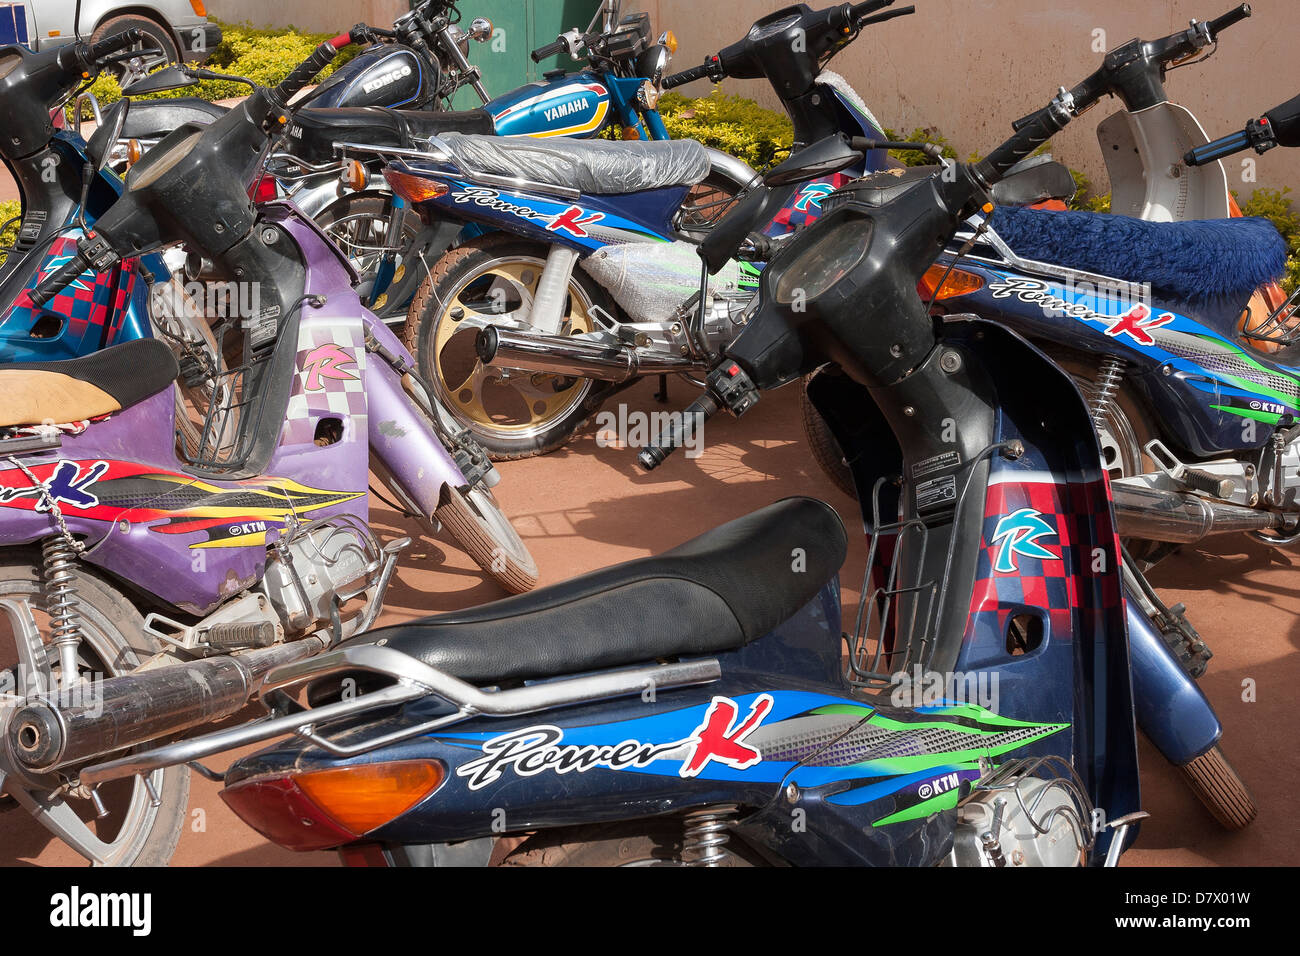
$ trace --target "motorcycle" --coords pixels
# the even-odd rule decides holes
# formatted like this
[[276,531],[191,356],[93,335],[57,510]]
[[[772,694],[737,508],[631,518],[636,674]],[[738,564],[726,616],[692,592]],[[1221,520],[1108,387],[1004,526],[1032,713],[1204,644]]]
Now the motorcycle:
[[[827,197],[822,218],[782,246],[763,273],[757,309],[717,363],[685,429],[723,408],[742,415],[768,391],[832,361],[870,395],[868,404],[839,405],[819,390],[829,421],[862,416],[873,424],[876,454],[853,464],[874,495],[862,511],[872,540],[862,606],[842,665],[837,570],[845,554],[845,530],[828,506],[807,498],[786,499],[660,555],[615,566],[525,597],[375,631],[266,676],[268,719],[83,767],[77,779],[88,788],[292,733],[225,771],[222,799],[267,839],[296,850],[337,847],[350,865],[830,864],[1019,866],[1116,864],[1141,820],[1134,711],[1169,743],[1215,756],[1215,733],[1204,739],[1205,702],[1126,599],[1108,484],[1086,407],[1071,381],[1034,347],[1003,326],[967,314],[935,324],[915,287],[960,223],[988,205],[988,187],[1101,95],[1095,76],[1055,98],[985,160],[914,173],[869,175]],[[834,135],[769,171],[765,186],[775,189],[859,162],[870,141]],[[703,244],[706,261],[725,263],[763,216],[758,201],[734,209]],[[998,704],[986,707],[949,690],[914,697],[927,673],[997,684]],[[1131,681],[1172,673],[1181,692],[1143,701]],[[644,467],[659,465],[685,436],[678,430],[639,456]]]
[[[275,89],[261,89],[213,125],[182,125],[129,171],[123,195],[103,213],[66,262],[27,295],[40,308],[89,267],[101,271],[166,244],[183,243],[224,278],[231,311],[214,326],[219,354],[234,356],[199,426],[195,448],[175,442],[173,380],[197,371],[178,366],[169,348],[155,338],[129,341],[72,361],[0,365],[0,538],[4,543],[0,604],[16,653],[5,661],[3,711],[8,731],[0,758],[0,790],[85,857],[96,863],[165,863],[184,821],[188,776],[179,766],[102,794],[77,788],[62,766],[233,714],[258,687],[268,667],[311,656],[374,623],[405,538],[381,546],[368,525],[367,490],[372,469],[401,506],[431,535],[444,527],[507,591],[525,591],[536,583],[536,564],[488,490],[498,476],[481,450],[451,425],[394,335],[358,302],[347,263],[313,223],[287,203],[251,204],[246,189],[272,136],[287,123],[285,105],[351,39],[345,34],[325,43]],[[14,702],[71,707],[53,724]]]
[[[451,411],[499,459],[543,454],[561,446],[610,396],[646,374],[698,376],[741,326],[759,270],[749,261],[733,261],[709,288],[700,290],[699,237],[672,230],[673,218],[688,187],[705,179],[710,163],[699,144],[691,142],[648,143],[634,151],[608,143],[450,135],[438,138],[427,152],[391,150],[386,178],[425,220],[455,232],[457,223],[479,224],[490,232],[461,243],[433,264],[408,313],[404,340]],[[913,12],[911,7],[881,13],[893,0],[813,10],[802,4],[759,19],[744,38],[701,66],[663,79],[665,89],[703,78],[767,78],[794,122],[795,151],[843,128],[875,141],[857,168],[817,177],[770,198],[765,231],[754,238],[746,258],[762,260],[790,232],[816,219],[821,199],[853,174],[886,167],[890,143],[849,85],[824,67],[867,26]]]

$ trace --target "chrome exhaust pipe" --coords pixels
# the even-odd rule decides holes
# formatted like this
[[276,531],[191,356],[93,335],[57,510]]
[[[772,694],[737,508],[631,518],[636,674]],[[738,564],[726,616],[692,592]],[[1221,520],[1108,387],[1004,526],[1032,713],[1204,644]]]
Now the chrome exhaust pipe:
[[44,773],[130,747],[236,713],[248,703],[273,669],[314,656],[327,646],[327,638],[316,636],[235,656],[219,656],[105,679],[90,700],[81,699],[74,688],[32,698],[14,713],[6,730],[8,749],[14,760],[29,773]]
[[642,375],[673,373],[698,369],[700,364],[689,358],[667,355],[645,354],[627,346],[599,344],[566,336],[524,332],[488,325],[479,331],[476,341],[476,352],[484,365],[615,382],[624,382]]
[[1175,543],[1195,543],[1210,535],[1238,532],[1278,530],[1283,526],[1279,515],[1238,505],[1210,500],[1193,494],[1158,489],[1118,482],[1112,485],[1114,505],[1120,536]]

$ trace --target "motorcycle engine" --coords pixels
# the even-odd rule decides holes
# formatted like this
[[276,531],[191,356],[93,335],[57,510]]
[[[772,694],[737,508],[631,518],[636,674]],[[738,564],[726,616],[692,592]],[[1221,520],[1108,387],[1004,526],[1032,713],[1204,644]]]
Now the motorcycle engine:
[[987,790],[978,790],[957,808],[958,818],[948,865],[965,867],[1066,867],[1083,865],[1087,840],[1082,828],[1090,823],[1081,813],[1076,799],[1059,781],[1024,775],[1008,786]]
[[372,543],[349,524],[321,524],[279,543],[270,551],[263,582],[265,593],[290,630],[302,631],[319,622],[329,622],[336,597],[340,604],[366,587],[380,560]]

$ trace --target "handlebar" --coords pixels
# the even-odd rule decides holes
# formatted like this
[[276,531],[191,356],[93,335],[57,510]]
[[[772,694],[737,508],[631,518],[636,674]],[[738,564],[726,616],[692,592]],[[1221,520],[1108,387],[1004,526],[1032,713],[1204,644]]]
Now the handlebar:
[[143,31],[133,28],[108,37],[96,43],[89,45],[86,51],[85,58],[88,62],[93,62],[116,53],[129,47],[135,43],[143,41],[145,37]]
[[1194,148],[1184,155],[1184,161],[1189,166],[1195,167],[1205,165],[1249,148],[1253,145],[1250,127],[1255,121],[1245,129]]
[[1207,24],[1212,40],[1216,40],[1219,32],[1251,16],[1251,6],[1247,3],[1242,3],[1240,6],[1211,21]]
[[700,66],[669,75],[661,81],[661,88],[665,90],[704,78],[721,78],[721,66],[719,57],[714,55]]
[[1300,146],[1300,96],[1296,96],[1265,113],[1261,118],[1249,121],[1243,129],[1192,149],[1184,155],[1184,160],[1188,166],[1201,166],[1251,148],[1261,154],[1276,146],[1295,147]]
[[653,442],[638,454],[638,462],[645,471],[652,471],[665,461],[668,456],[688,441],[693,433],[720,409],[721,405],[709,391],[705,391],[684,410],[680,418],[670,417],[667,428],[657,441]]
[[69,260],[38,283],[27,295],[32,307],[41,308],[81,275],[88,270],[103,272],[117,262],[120,258],[104,239],[93,231],[78,241],[76,251]]
[[327,66],[331,63],[341,49],[353,42],[353,33],[349,32],[335,37],[320,44],[312,54],[292,71],[280,84],[269,92],[272,102],[282,108]]
[[534,63],[568,51],[568,45],[564,40],[558,39],[557,40],[532,51],[530,55]]

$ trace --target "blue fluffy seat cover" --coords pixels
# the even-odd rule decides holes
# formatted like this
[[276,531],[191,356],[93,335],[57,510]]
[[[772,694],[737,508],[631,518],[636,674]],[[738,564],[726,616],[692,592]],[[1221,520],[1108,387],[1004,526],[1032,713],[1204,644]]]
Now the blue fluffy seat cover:
[[1219,297],[1244,295],[1284,273],[1287,254],[1286,242],[1268,219],[1254,217],[1176,222],[1151,222],[1125,216],[1074,211],[1056,211],[1000,206],[993,212],[991,225],[1018,256],[1134,282],[1149,282],[1155,291],[1194,302]]

